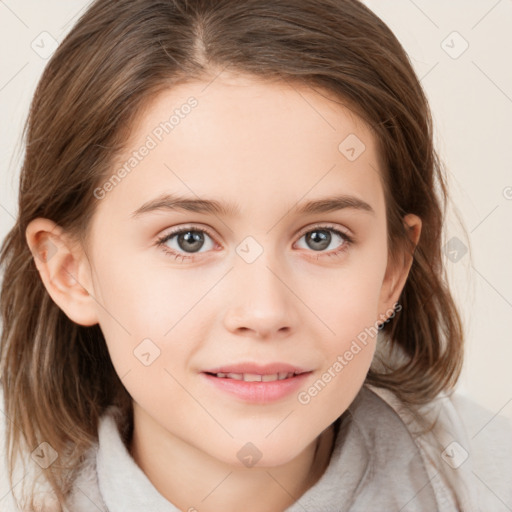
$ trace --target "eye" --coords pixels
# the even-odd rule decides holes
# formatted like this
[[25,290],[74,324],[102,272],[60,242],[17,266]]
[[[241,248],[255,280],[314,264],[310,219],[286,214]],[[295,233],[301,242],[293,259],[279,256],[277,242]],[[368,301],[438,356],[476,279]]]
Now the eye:
[[[159,238],[156,244],[164,250],[168,255],[172,256],[176,259],[195,259],[194,254],[211,250],[215,247],[215,243],[211,234],[204,229],[196,226],[192,226],[175,230]],[[353,243],[353,239],[348,234],[341,231],[333,226],[317,226],[302,233],[299,242],[303,237],[307,245],[306,249],[312,249],[308,252],[315,252],[319,253],[317,258],[325,256],[329,257],[336,256],[347,250],[349,246]],[[326,249],[334,243],[334,251],[326,253]]]
[[204,247],[206,238],[211,240],[210,244],[206,243],[206,251],[211,250],[214,246],[212,238],[206,230],[195,227],[189,227],[180,229],[167,234],[157,240],[157,245],[162,247],[163,250],[170,255],[176,258],[189,259],[195,259],[190,254],[198,253]]
[[[341,231],[333,226],[315,226],[312,230],[311,228],[302,235],[299,241],[304,238],[306,245],[305,249],[312,249],[313,252],[320,252],[319,256],[336,256],[347,250],[349,246],[353,243],[353,239],[348,234]],[[323,254],[328,247],[334,245],[331,249],[334,249],[334,252],[327,252],[327,254]]]

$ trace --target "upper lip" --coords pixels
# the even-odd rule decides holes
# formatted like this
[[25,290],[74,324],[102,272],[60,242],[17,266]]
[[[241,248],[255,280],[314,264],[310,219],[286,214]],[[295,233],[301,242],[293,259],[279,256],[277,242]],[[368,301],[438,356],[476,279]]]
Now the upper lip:
[[295,373],[297,374],[311,371],[306,369],[286,363],[278,362],[266,364],[259,364],[251,362],[241,362],[243,363],[228,364],[206,370],[202,373],[210,373],[214,374],[221,373],[252,374],[261,375],[271,375],[279,373]]

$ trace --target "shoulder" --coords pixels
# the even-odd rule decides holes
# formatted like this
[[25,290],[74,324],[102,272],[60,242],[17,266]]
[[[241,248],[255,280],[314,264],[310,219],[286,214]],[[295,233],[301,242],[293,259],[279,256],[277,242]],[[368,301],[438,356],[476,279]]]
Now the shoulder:
[[16,502],[14,492],[17,498],[21,498],[20,494],[32,490],[31,495],[33,499],[31,512],[59,512],[61,509],[50,487],[42,482],[41,475],[41,470],[35,461],[35,456],[31,453],[24,454],[23,458],[17,463],[12,476],[12,485],[9,476],[9,466],[7,448],[7,430],[12,421],[6,412],[4,401],[3,387],[0,383],[0,510],[3,512],[18,512],[21,510]]
[[485,503],[489,505],[487,509],[511,511],[512,507],[512,422],[508,418],[481,406],[471,399],[461,394],[454,394],[447,399],[462,423],[467,434],[469,443],[468,457],[472,462],[472,483],[486,499]]
[[2,387],[0,385],[0,510],[8,512],[17,510],[16,509],[13,498],[11,487],[8,476],[8,468],[6,438],[7,417],[5,412]]
[[[95,466],[96,447],[88,451],[83,464],[76,472],[76,477],[70,498],[69,509],[60,505],[48,483],[41,478],[42,474],[40,468],[36,463],[33,453],[24,454],[23,459],[16,464],[11,485],[9,474],[7,451],[7,429],[10,419],[6,413],[4,403],[3,389],[0,384],[0,512],[18,512],[22,510],[15,500],[14,491],[19,500],[21,492],[31,495],[33,502],[29,512],[76,512],[90,510],[91,503],[89,496],[96,497],[97,490]],[[102,510],[97,506],[94,510]]]
[[90,510],[92,504],[97,512],[106,512],[106,508],[104,505],[102,496],[99,488],[96,461],[98,448],[97,444],[87,452],[83,462],[77,472],[75,478],[72,490],[67,500],[67,504],[69,512],[78,512]]
[[428,472],[432,475],[432,483],[440,501],[446,501],[452,499],[449,495],[453,492],[453,499],[461,504],[464,510],[479,510],[510,511],[512,506],[512,425],[509,419],[483,407],[470,398],[456,392],[449,395],[441,394],[427,405],[412,407],[403,403],[389,390],[372,386],[367,386],[369,390],[376,394],[392,408],[406,426],[421,452]]

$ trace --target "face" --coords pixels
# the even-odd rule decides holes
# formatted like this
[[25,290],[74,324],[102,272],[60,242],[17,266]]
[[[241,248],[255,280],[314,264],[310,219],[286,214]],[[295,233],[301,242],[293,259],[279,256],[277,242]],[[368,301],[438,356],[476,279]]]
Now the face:
[[375,137],[362,121],[344,106],[308,89],[223,74],[212,83],[187,83],[156,97],[135,128],[127,149],[112,168],[112,178],[96,189],[97,208],[90,227],[87,251],[94,310],[116,370],[134,401],[135,415],[165,434],[228,464],[241,465],[245,450],[262,453],[258,465],[276,466],[292,459],[315,440],[348,406],[362,386],[375,349],[375,324],[390,314],[400,290],[393,289],[398,279],[389,269],[384,195]]

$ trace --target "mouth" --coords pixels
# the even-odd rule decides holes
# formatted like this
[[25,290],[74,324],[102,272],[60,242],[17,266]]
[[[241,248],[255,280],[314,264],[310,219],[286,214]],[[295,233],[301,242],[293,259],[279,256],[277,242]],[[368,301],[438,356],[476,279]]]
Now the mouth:
[[208,383],[218,390],[245,402],[260,404],[276,401],[284,398],[303,385],[304,381],[313,371],[282,363],[276,363],[262,366],[249,363],[244,363],[211,369],[200,373]]
[[220,372],[216,373],[208,372],[204,372],[208,375],[219,378],[225,379],[229,379],[247,382],[271,382],[284,380],[292,378],[303,373],[289,372],[281,372],[270,374],[242,373],[228,373]]

